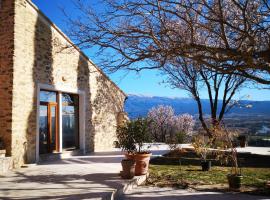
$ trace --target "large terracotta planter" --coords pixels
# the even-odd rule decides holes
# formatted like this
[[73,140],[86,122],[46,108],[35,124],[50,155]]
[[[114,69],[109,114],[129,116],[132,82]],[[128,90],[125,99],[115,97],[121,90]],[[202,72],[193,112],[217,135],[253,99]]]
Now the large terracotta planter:
[[134,160],[124,159],[121,162],[122,168],[121,177],[125,179],[132,179],[134,177],[135,173],[135,162]]
[[137,153],[135,156],[135,163],[136,161],[135,168],[135,174],[136,176],[143,175],[148,173],[149,164],[150,158],[152,154],[151,153],[147,153],[141,154],[142,153]]

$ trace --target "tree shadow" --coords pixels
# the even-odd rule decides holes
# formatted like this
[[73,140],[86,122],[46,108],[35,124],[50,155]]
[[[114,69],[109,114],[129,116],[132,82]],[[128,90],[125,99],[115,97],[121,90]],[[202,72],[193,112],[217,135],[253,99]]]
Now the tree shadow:
[[[37,115],[40,113],[37,113],[37,98],[38,83],[46,84],[54,86],[53,69],[53,40],[52,29],[45,21],[41,19],[43,17],[37,14],[37,19],[35,24],[34,33],[35,33],[34,38],[34,63],[32,69],[32,80],[33,84],[32,93],[30,93],[28,97],[32,99],[32,107],[30,113],[28,117],[27,124],[26,140],[23,144],[24,155],[23,156],[23,163],[33,163],[36,162],[36,136],[37,138],[36,132],[38,124],[36,123]],[[18,156],[21,151],[21,147],[14,147],[14,152],[16,149]],[[21,161],[15,161],[18,163],[22,163]]]
[[[4,193],[9,194],[5,197],[1,197],[1,199],[11,200],[12,199],[29,199],[33,200],[40,199],[59,199],[63,200],[76,199],[91,199],[93,198],[110,199],[112,192],[117,188],[123,187],[123,182],[120,178],[118,174],[110,173],[103,173],[81,174],[83,175],[75,174],[54,174],[42,175],[38,174],[30,175],[26,173],[20,172],[15,172],[15,178],[8,183],[5,182],[5,184],[16,184],[16,188],[5,188],[5,186],[0,186],[2,195]],[[64,192],[60,195],[58,190],[62,191]],[[21,193],[21,198],[18,197],[19,193]],[[30,194],[34,192],[34,195]]]
[[234,199],[241,200],[267,200],[267,197],[250,195],[237,193],[233,193],[224,191],[216,192],[210,191],[212,190],[197,191],[181,190],[183,189],[178,190],[173,188],[148,188],[141,191],[139,190],[141,189],[136,189],[136,191],[132,191],[128,194],[125,195],[125,199],[130,200],[142,199],[145,200],[159,199],[174,200],[178,199],[185,200],[207,200],[211,199],[228,200],[236,200]]
[[[40,199],[49,200],[82,200],[89,199],[90,196],[90,199],[109,199],[111,194],[111,192],[104,193],[102,194],[98,192],[96,193],[83,193],[85,194],[80,193],[72,195],[60,195],[48,196],[32,197],[26,198],[29,200],[42,200]],[[17,199],[26,200],[23,198],[15,198],[3,197],[2,200],[19,200]]]

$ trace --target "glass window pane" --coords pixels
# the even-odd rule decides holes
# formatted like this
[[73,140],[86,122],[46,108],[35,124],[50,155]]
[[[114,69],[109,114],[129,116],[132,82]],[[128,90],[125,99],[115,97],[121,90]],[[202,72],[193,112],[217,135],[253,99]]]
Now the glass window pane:
[[63,140],[63,144],[62,144],[64,149],[74,149],[79,148],[79,133],[78,128],[79,130],[78,121],[78,114],[79,110],[78,101],[78,95],[62,93],[62,103],[63,101],[62,110],[62,122]]
[[78,95],[63,93],[62,96],[62,101],[63,105],[77,105],[78,103]]
[[47,115],[48,111],[48,107],[46,106],[42,106],[41,104],[40,108],[39,125],[39,153],[41,154],[48,153],[48,145],[47,147],[48,141],[48,117]]
[[56,150],[56,108],[57,107],[54,106],[50,107],[51,111],[50,110],[51,114],[51,136],[50,140],[51,150]]
[[56,102],[57,100],[57,94],[56,92],[41,90],[40,93],[40,101],[45,102]]

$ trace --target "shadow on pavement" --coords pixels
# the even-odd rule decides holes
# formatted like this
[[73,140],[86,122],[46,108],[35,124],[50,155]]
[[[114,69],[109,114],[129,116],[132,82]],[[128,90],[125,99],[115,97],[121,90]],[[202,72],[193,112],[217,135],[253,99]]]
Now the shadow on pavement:
[[173,200],[179,199],[180,200],[269,200],[269,198],[265,197],[250,195],[235,193],[229,193],[207,192],[197,192],[185,190],[169,188],[137,188],[136,191],[131,192],[130,194],[126,194],[125,197],[126,200],[152,200],[156,199]]

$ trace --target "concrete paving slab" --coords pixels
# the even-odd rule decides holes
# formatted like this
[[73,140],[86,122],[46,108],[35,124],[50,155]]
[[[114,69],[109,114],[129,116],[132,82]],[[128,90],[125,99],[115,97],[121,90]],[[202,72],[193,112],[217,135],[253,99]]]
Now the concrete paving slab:
[[77,199],[75,200],[86,199],[111,199],[112,194],[117,188],[121,188],[126,183],[119,177],[119,172],[122,168],[120,163],[123,156],[121,152],[117,151],[115,152],[105,152],[93,154],[85,156],[72,156],[72,157],[60,160],[44,162],[38,165],[30,166],[13,171],[4,176],[0,177],[0,199],[6,200],[21,199],[29,199],[34,200],[41,199],[70,200]]
[[123,197],[124,200],[178,200],[270,200],[270,197],[267,197],[251,195],[235,193],[231,193],[209,192],[197,192],[193,190],[188,190],[169,188],[147,187],[138,187],[126,193]]

